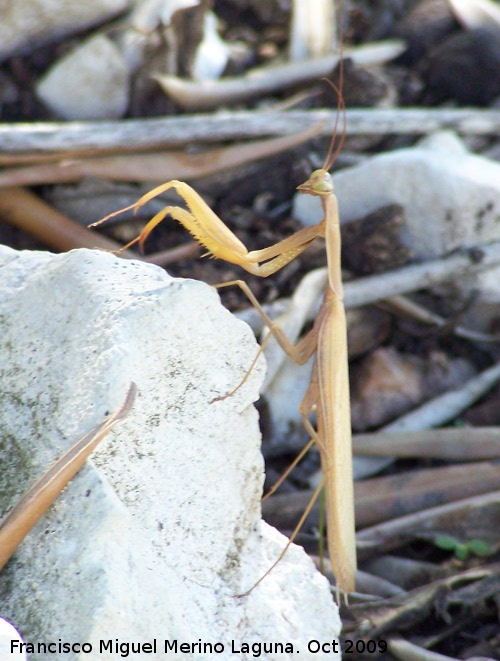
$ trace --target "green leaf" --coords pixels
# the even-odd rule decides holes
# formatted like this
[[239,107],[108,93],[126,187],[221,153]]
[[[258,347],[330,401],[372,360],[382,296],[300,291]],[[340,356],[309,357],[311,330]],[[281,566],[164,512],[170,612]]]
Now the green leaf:
[[461,543],[454,538],[450,536],[444,535],[438,535],[434,540],[434,544],[439,548],[445,550],[455,551],[456,547]]
[[470,552],[477,556],[486,556],[491,554],[492,552],[491,546],[486,542],[482,540],[477,539],[473,539],[468,542],[467,546]]

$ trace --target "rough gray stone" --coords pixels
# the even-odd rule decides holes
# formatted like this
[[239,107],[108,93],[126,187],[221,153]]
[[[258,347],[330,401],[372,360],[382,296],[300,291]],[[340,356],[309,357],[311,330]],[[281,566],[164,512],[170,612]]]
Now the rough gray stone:
[[54,41],[101,23],[126,10],[129,4],[126,0],[88,0],[84,3],[74,2],[74,0],[23,0],[23,2],[2,2],[1,9],[0,34],[0,61],[6,59],[15,53],[28,48],[34,48],[50,41]]
[[63,119],[70,120],[93,120],[116,119],[122,117],[127,110],[129,99],[129,75],[128,68],[119,50],[111,40],[103,35],[97,35],[87,40],[55,63],[40,80],[36,87],[37,96],[50,110]]

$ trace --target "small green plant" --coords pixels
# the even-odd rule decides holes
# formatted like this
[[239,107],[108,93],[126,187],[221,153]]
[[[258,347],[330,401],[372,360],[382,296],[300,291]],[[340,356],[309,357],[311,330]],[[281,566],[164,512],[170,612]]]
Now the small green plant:
[[481,557],[491,554],[491,548],[488,543],[479,539],[473,539],[467,542],[461,542],[456,538],[446,535],[438,535],[434,540],[434,545],[441,549],[452,551],[457,559],[464,561],[468,558],[470,554]]

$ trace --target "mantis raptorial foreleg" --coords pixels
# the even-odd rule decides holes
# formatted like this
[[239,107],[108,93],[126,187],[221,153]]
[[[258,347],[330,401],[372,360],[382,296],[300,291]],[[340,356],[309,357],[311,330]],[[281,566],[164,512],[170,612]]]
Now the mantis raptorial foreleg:
[[127,249],[136,243],[142,248],[147,237],[155,227],[163,221],[168,215],[179,222],[190,232],[193,237],[207,249],[209,255],[240,266],[252,274],[265,277],[282,268],[307,248],[322,231],[322,223],[302,229],[298,233],[264,249],[249,252],[244,245],[237,237],[211,209],[198,193],[187,184],[175,179],[157,187],[144,195],[134,204],[119,210],[92,224],[92,228],[117,215],[131,209],[138,210],[152,199],[172,188],[182,197],[188,206],[188,210],[175,206],[167,206],[155,215],[145,226],[140,235],[123,247],[120,252]]

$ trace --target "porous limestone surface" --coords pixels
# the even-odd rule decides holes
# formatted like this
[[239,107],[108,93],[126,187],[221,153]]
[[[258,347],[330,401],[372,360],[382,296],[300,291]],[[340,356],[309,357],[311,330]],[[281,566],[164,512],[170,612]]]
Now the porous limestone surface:
[[[149,659],[203,660],[208,659],[322,659],[318,644],[333,658],[341,623],[327,583],[303,551],[293,545],[279,565],[248,596],[238,597],[257,581],[278,556],[287,540],[261,521],[260,505],[263,471],[257,415],[253,405],[265,370],[260,362],[234,396],[214,402],[240,382],[258,351],[251,330],[222,307],[215,290],[197,281],[174,279],[157,267],[96,251],[79,250],[59,255],[40,252],[17,252],[0,247],[0,377],[1,437],[0,514],[4,514],[62,452],[122,404],[131,381],[137,383],[137,397],[126,420],[118,424],[49,511],[34,528],[0,574],[0,615],[15,625],[27,643],[36,646],[29,659],[101,660],[114,658]],[[75,645],[71,651],[44,655],[36,651],[37,643]]]

